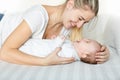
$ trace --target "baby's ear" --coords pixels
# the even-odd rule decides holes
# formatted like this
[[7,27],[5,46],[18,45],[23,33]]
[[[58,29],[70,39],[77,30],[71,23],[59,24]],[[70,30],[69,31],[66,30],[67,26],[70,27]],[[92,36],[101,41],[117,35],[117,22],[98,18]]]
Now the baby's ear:
[[89,55],[90,57],[90,53],[89,52],[85,52],[83,53],[82,53],[81,57],[84,58],[88,57]]
[[86,58],[87,56],[86,52],[85,54],[84,52],[81,56],[82,58]]

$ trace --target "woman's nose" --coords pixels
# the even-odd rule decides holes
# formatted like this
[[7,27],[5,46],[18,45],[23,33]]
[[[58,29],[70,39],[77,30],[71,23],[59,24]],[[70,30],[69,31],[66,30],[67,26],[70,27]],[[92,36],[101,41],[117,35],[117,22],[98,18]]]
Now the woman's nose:
[[77,28],[81,28],[83,26],[84,22],[85,21],[80,21],[78,22],[77,23]]

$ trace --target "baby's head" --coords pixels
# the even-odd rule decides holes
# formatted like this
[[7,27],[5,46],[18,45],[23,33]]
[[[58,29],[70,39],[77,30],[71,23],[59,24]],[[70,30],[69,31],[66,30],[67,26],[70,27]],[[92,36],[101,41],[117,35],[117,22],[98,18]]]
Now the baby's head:
[[95,59],[95,54],[100,51],[101,47],[101,46],[97,41],[89,39],[83,39],[79,41],[75,41],[73,44],[77,52],[79,57],[80,57],[81,61],[88,63],[95,64],[97,63]]

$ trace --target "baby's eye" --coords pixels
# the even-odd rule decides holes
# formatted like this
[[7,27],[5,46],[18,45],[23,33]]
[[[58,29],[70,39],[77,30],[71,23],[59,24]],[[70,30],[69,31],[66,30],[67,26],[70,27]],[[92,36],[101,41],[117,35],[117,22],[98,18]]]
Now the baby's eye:
[[78,43],[81,41],[76,41]]
[[90,43],[91,41],[89,39],[85,39],[86,43]]
[[90,43],[91,42],[87,40],[86,43]]

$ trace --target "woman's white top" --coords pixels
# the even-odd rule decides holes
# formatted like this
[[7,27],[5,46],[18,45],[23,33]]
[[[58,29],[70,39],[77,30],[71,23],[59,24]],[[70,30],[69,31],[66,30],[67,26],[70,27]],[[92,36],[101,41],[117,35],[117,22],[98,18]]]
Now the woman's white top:
[[0,48],[1,46],[9,35],[14,31],[16,27],[18,27],[20,23],[24,20],[27,22],[32,32],[32,34],[31,38],[37,38],[42,39],[44,33],[48,22],[48,16],[47,12],[44,7],[40,5],[35,5],[37,6],[34,6],[23,13],[21,14],[22,13],[18,14],[9,14],[9,15],[7,14],[4,16],[0,24]]

